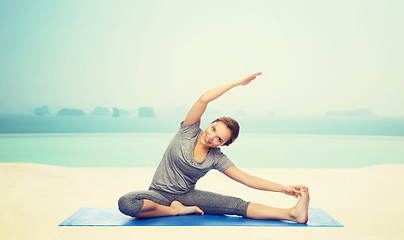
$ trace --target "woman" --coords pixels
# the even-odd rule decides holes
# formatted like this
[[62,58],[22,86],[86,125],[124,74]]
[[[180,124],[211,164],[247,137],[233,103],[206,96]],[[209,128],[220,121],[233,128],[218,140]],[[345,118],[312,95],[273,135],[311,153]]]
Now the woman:
[[[247,85],[262,73],[259,72],[238,80],[222,85],[204,93],[191,108],[177,133],[169,145],[154,175],[152,182],[148,191],[130,192],[119,199],[119,210],[123,213],[132,217],[145,218],[192,214],[220,214],[237,215],[249,218],[258,219],[287,220],[302,223],[306,223],[308,219],[309,193],[308,188],[304,186],[286,186],[268,181],[258,177],[250,175],[237,168],[221,151],[219,147],[233,143],[237,138],[239,130],[239,125],[234,119],[227,117],[216,119],[204,132],[200,128],[200,120],[207,107],[208,103],[219,97],[229,90],[237,86]],[[299,199],[294,208],[286,209],[275,208],[260,204],[250,203],[238,198],[194,189],[196,182],[211,169],[217,169],[230,178],[252,188],[267,191],[281,192]]]

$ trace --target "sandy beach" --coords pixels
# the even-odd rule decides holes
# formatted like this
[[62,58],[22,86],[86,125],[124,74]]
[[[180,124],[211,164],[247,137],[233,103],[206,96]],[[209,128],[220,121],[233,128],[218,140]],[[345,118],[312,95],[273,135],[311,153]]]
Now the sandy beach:
[[[381,165],[362,168],[336,169],[267,169],[247,168],[243,170],[249,173],[283,184],[304,184],[309,186],[311,195],[310,207],[323,209],[345,226],[341,228],[240,227],[59,227],[58,225],[81,207],[117,207],[117,201],[120,196],[130,191],[147,189],[154,172],[154,168],[73,168],[26,163],[0,163],[0,206],[1,210],[0,221],[0,239],[161,239],[322,239],[402,239],[404,229],[401,218],[404,214],[404,195],[401,191],[404,180],[404,165]],[[240,197],[246,200],[270,205],[276,207],[292,207],[297,199],[278,193],[264,192],[250,189],[229,179],[217,171],[212,171],[198,182],[197,188]]]

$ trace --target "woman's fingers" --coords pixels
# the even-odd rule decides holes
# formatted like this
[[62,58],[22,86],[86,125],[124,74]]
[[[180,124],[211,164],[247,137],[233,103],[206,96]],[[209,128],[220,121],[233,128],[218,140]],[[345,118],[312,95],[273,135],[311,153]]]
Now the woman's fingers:
[[251,76],[255,78],[263,73],[259,72],[257,73],[256,73],[252,75]]
[[259,75],[261,75],[261,72],[260,72],[247,76],[244,78],[240,80],[239,81],[239,85],[246,85],[248,84],[253,80]]
[[253,74],[247,77],[248,78],[255,78],[263,73],[259,72],[254,74]]

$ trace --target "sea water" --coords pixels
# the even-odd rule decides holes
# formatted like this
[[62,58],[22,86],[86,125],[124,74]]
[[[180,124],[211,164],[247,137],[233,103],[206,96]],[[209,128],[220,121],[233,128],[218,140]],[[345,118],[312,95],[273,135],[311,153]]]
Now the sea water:
[[[222,151],[239,167],[290,168],[343,168],[395,163],[404,163],[404,118],[331,118],[327,117],[285,118],[280,117],[262,118],[238,117],[241,128],[240,135],[236,142],[228,147],[222,147]],[[27,162],[56,165],[82,167],[156,167],[168,144],[178,129],[184,116],[147,118],[125,117],[118,118],[91,116],[77,117],[18,115],[0,115],[0,162]],[[202,130],[206,128],[214,117],[204,116],[201,125]]]
[[[109,133],[126,132],[157,133],[174,132],[178,130],[179,124],[184,118],[184,116],[161,117],[150,118],[122,117],[117,118],[96,116],[57,116],[53,115],[47,116],[21,115],[0,115],[0,134],[23,133]],[[322,134],[388,136],[404,136],[404,118],[370,117],[239,117],[237,119],[240,124],[242,133],[260,133],[283,134]],[[203,129],[205,127],[218,116],[204,116],[201,125]]]
[[[222,147],[222,151],[239,167],[273,168],[351,168],[382,164],[404,164],[404,136],[367,136],[345,135],[274,134],[262,133],[241,133],[236,142],[228,147]],[[175,133],[59,133],[55,134],[0,134],[0,162],[24,162],[77,167],[157,167],[168,144]]]

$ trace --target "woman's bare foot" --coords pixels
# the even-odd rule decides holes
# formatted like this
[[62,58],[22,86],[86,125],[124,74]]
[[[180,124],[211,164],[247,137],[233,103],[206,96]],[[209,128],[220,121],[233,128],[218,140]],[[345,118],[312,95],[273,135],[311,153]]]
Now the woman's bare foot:
[[170,206],[172,208],[176,211],[177,214],[175,215],[186,215],[195,213],[197,214],[204,215],[204,213],[199,207],[195,206],[185,206],[181,203],[178,201],[173,201]]
[[303,187],[302,189],[301,187],[301,196],[297,203],[295,207],[292,208],[291,213],[292,217],[296,222],[301,223],[307,223],[308,219],[308,210],[310,198],[309,195],[309,190],[307,187]]

